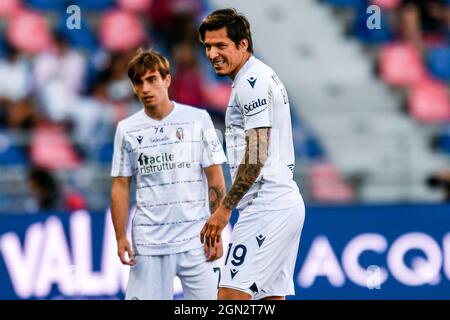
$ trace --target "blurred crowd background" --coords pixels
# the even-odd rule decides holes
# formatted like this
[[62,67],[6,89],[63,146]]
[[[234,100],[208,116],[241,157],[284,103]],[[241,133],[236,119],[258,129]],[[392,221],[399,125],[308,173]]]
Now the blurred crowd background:
[[[223,132],[224,113],[228,102],[231,81],[216,77],[205,56],[197,34],[197,25],[210,10],[210,4],[205,0],[0,0],[0,213],[30,213],[42,211],[68,211],[78,209],[103,210],[109,206],[110,172],[114,133],[117,122],[142,108],[134,95],[126,73],[128,61],[139,47],[156,49],[170,58],[172,75],[171,96],[176,101],[207,109],[217,128]],[[281,79],[293,78],[285,82],[291,101],[297,163],[295,174],[306,201],[310,203],[409,202],[450,200],[450,0],[301,0],[296,2],[304,32],[312,35],[307,39],[294,28],[284,30],[290,41],[306,39],[298,45],[296,55],[309,68],[296,70],[305,81],[286,76],[274,66]],[[328,62],[339,68],[338,81],[310,83],[321,75],[333,73],[334,68],[323,68]],[[374,13],[366,11],[371,4],[381,9],[375,30],[368,27],[367,20]],[[370,81],[352,81],[358,65],[369,70]],[[283,11],[272,10],[271,19],[283,19]],[[77,9],[70,6],[77,5],[82,15],[78,29],[76,18]],[[251,29],[263,32],[264,24],[254,23]],[[307,19],[309,14],[323,19]],[[290,61],[277,61],[289,65]]]

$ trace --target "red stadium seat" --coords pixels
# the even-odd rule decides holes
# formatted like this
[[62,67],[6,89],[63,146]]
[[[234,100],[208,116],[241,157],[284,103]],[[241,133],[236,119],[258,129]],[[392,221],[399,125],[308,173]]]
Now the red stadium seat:
[[431,80],[427,80],[411,89],[409,96],[409,110],[412,117],[421,122],[428,123],[437,123],[448,122],[450,119],[450,97],[445,85],[446,84]]
[[44,168],[52,170],[67,169],[71,169],[79,167],[80,163],[80,160],[70,143],[69,139],[64,133],[64,132],[54,125],[44,125],[46,126],[41,126],[35,129],[32,136],[30,153],[32,161],[34,164]]
[[0,17],[10,16],[16,13],[20,10],[21,6],[21,0],[1,0],[0,3]]
[[379,6],[381,9],[388,10],[394,9],[398,7],[401,4],[402,0],[371,0],[370,2],[371,4]]
[[335,165],[324,162],[313,163],[311,167],[310,178],[311,196],[315,201],[326,202],[348,202],[352,200],[354,196],[354,192],[350,186],[343,181]]
[[107,49],[116,52],[123,52],[138,46],[142,43],[145,34],[142,26],[137,16],[129,12],[118,10],[113,10],[108,12],[102,17],[100,27],[100,37],[102,45]]
[[52,40],[47,19],[42,14],[35,12],[22,10],[12,16],[7,28],[6,34],[9,42],[15,47],[23,52],[32,54],[40,52],[48,48],[52,45]]
[[231,92],[231,88],[227,83],[206,84],[207,85],[204,89],[204,94],[206,101],[207,105],[212,109],[219,111],[225,112],[228,105],[229,99]]
[[385,46],[381,51],[380,58],[380,76],[388,84],[396,86],[404,86],[409,87],[418,83],[426,76],[426,71],[421,59],[420,55],[416,48],[410,45],[402,43],[396,43]]
[[140,12],[147,11],[151,6],[153,2],[153,0],[117,0],[118,3],[122,9],[131,11],[136,12]]

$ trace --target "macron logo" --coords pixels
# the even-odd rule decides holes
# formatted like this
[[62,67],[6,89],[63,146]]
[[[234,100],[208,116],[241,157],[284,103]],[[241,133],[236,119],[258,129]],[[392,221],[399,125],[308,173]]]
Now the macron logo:
[[253,89],[257,80],[256,78],[252,77],[251,77],[248,79],[247,80],[251,86]]

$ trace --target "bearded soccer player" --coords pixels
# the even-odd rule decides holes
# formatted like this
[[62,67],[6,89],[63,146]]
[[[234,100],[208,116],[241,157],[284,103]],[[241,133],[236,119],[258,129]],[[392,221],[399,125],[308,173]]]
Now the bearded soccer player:
[[233,229],[219,287],[218,299],[285,299],[285,295],[294,295],[293,275],[300,239],[305,217],[305,208],[299,189],[293,178],[293,171],[295,162],[289,102],[285,87],[272,69],[254,56],[250,25],[247,19],[233,9],[216,10],[205,18],[199,28],[200,37],[205,47],[207,56],[218,76],[227,76],[233,80],[232,91],[225,118],[227,152],[233,183],[228,193],[202,229],[201,240],[210,247],[216,246],[220,241],[222,231],[230,219],[233,209],[238,209],[239,217]]
[[[209,115],[206,111],[171,101],[168,94],[171,78],[168,60],[157,52],[140,50],[129,63],[128,74],[134,90],[145,108],[119,123],[116,132],[111,176],[113,177],[111,199],[112,217],[118,245],[118,254],[122,263],[131,266],[129,280],[126,292],[126,299],[153,299],[168,300],[173,298],[173,280],[176,275],[181,279],[185,299],[217,299],[217,287],[220,275],[219,257],[223,256],[220,243],[217,248],[203,247],[199,238],[200,231],[211,212],[217,208],[224,195],[224,181],[221,165],[226,159]],[[136,211],[132,224],[132,246],[126,236],[130,187],[133,176],[136,187]]]

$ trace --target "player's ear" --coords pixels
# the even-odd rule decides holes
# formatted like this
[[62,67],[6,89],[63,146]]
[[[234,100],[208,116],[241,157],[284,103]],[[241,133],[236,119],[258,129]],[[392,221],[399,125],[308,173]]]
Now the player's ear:
[[131,82],[133,91],[137,96],[137,93],[134,82]]
[[171,83],[171,75],[169,74],[167,74],[163,81],[164,81],[164,85],[165,83],[166,88],[169,88]]
[[244,53],[246,51],[247,51],[249,45],[248,40],[249,39],[242,39],[239,44],[239,47],[238,47],[240,51]]

